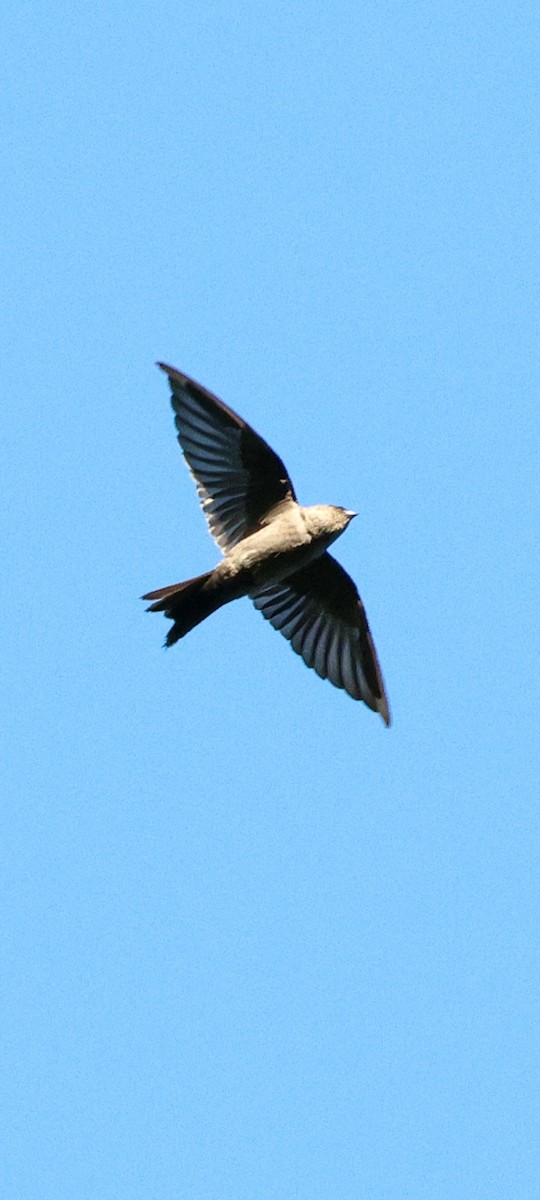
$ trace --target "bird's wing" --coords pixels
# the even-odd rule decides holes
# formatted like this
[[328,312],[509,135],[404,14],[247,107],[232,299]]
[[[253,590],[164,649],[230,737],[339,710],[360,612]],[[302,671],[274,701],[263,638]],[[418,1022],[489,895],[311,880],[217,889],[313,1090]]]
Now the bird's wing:
[[295,501],[295,493],[283,462],[251,427],[214,395],[185,375],[165,364],[158,363],[168,376],[172,394],[171,399],[180,446],[195,481],[203,509],[212,535],[224,553],[246,536],[256,531],[274,507],[288,500]]
[[269,586],[251,595],[254,605],[268,621],[290,641],[293,648],[309,667],[357,700],[363,700],[371,709],[380,713],[386,725],[390,725],[390,713],[381,672],[364,608],[352,579],[332,556],[325,552],[311,564],[290,576],[280,584]]

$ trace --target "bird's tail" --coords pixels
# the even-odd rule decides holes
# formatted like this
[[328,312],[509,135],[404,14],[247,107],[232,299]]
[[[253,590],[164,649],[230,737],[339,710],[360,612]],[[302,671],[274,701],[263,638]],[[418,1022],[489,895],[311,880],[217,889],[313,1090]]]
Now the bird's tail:
[[146,611],[163,612],[167,618],[175,622],[168,632],[165,644],[170,646],[183,637],[213,612],[233,598],[222,588],[209,588],[208,585],[214,572],[210,572],[181,583],[158,589],[143,596],[142,599],[154,601]]

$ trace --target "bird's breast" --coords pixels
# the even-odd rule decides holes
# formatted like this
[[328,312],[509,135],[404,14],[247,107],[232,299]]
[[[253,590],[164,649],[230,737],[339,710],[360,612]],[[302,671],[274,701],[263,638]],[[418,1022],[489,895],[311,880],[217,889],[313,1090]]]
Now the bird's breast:
[[280,516],[258,531],[239,542],[227,555],[220,568],[229,576],[242,575],[249,581],[248,588],[250,592],[280,581],[309,563],[322,554],[333,539],[330,535],[314,537],[309,533],[303,520],[296,519],[294,514],[292,519]]

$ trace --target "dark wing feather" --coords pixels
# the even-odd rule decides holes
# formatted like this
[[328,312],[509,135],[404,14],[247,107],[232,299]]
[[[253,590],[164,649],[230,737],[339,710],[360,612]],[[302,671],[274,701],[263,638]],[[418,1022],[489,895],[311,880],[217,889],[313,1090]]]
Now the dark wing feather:
[[287,499],[295,500],[294,490],[283,462],[251,427],[215,396],[185,375],[160,362],[159,367],[168,375],[172,395],[171,399],[180,446],[195,482],[211,533],[222,550],[226,551],[247,535],[256,531],[272,509]]
[[326,552],[310,565],[298,571],[283,582],[260,590],[250,596],[255,606],[271,624],[289,640],[296,653],[323,678],[328,678],[336,687],[344,689],[354,700],[362,700],[372,709],[380,713],[386,725],[390,725],[390,713],[381,672],[364,608],[353,580],[332,556]]

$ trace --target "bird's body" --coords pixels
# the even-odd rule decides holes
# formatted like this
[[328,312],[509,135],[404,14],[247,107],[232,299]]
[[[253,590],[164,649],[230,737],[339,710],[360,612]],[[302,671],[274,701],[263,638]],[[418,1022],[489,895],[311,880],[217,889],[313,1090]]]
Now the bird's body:
[[276,515],[257,532],[246,537],[229,551],[215,570],[226,576],[245,573],[246,581],[251,585],[246,589],[247,594],[271,583],[279,582],[314,560],[341,534],[354,514],[350,513],[345,516],[343,510],[327,506],[302,507],[292,500],[282,503],[278,521]]
[[163,364],[158,364],[169,376],[180,444],[194,478],[211,531],[225,555],[215,568],[204,575],[148,593],[142,598],[154,600],[151,611],[162,611],[174,622],[165,643],[171,645],[224,604],[246,595],[318,673],[380,713],[386,724],[390,723],[388,704],[365,612],[352,580],[326,551],[356,515],[348,509],[328,505],[300,506],[283,463],[259,436],[227,406],[188,377]]

